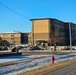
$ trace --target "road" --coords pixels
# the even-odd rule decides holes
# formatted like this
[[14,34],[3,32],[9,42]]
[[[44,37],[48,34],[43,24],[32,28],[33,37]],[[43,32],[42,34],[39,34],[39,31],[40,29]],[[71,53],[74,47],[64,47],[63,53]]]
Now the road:
[[75,63],[68,65],[68,66],[56,69],[52,71],[46,72],[43,74],[38,74],[41,75],[76,75],[76,63]]

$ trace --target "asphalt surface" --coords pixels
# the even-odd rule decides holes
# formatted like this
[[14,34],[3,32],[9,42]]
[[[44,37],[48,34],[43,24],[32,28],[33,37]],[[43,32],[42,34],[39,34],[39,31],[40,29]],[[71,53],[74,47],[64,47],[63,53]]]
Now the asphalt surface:
[[76,75],[76,63],[75,63],[68,65],[68,66],[56,69],[52,71],[46,72],[43,74],[38,74],[41,75]]

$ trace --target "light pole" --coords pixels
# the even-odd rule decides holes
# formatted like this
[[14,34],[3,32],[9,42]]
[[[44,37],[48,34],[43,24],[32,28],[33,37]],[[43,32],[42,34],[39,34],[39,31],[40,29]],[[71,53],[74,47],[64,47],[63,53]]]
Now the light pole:
[[72,39],[71,28],[71,23],[69,21],[69,31],[70,43],[70,49],[72,53]]

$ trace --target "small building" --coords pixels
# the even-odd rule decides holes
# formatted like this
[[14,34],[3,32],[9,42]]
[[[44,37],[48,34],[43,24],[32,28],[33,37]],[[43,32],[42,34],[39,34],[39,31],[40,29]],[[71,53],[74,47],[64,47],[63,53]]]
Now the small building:
[[5,41],[5,45],[8,41],[9,44],[17,44],[15,45],[22,44],[27,44],[28,42],[28,33],[24,33],[16,31],[10,31],[12,32],[0,33],[0,37],[1,36],[3,41]]

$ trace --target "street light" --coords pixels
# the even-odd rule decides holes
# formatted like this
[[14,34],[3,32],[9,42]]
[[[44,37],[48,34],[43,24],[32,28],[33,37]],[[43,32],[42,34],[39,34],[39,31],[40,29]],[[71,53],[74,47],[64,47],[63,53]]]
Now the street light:
[[71,23],[69,21],[69,29],[70,41],[70,49],[72,53],[72,40],[71,29]]

